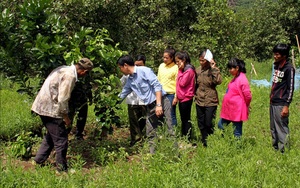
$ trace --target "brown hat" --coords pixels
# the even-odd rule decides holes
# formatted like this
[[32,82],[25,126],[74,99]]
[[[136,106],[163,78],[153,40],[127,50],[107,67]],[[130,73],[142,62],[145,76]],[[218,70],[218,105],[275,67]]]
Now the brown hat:
[[93,68],[93,64],[90,59],[86,58],[82,58],[78,63],[79,64],[85,69],[89,71],[91,71]]

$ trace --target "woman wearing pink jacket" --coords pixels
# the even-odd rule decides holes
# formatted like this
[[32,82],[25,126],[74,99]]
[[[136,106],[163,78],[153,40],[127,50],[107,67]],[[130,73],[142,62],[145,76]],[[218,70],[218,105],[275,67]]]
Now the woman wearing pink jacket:
[[219,122],[218,121],[218,126],[220,129],[224,129],[223,125],[227,125],[232,122],[234,129],[234,137],[242,137],[242,129],[243,121],[248,120],[249,112],[249,108],[252,97],[250,89],[249,83],[245,74],[246,70],[244,61],[236,58],[232,58],[227,65],[230,73],[233,77],[229,84],[222,102],[221,115],[220,113],[221,118]]
[[179,101],[179,110],[181,118],[182,125],[181,130],[182,136],[187,136],[189,141],[191,141],[192,130],[191,119],[191,109],[193,101],[194,94],[195,88],[195,79],[196,75],[194,66],[190,64],[191,61],[189,56],[187,52],[181,51],[176,53],[175,57],[175,61],[178,66],[178,70],[176,86],[176,96],[175,98],[176,102]]

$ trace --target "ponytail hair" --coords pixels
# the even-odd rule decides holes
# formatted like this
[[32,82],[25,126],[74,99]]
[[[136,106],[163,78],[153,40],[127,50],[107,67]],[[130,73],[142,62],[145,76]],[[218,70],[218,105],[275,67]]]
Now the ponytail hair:
[[228,69],[233,68],[239,67],[239,72],[246,73],[245,61],[244,63],[244,61],[237,58],[233,58],[227,63],[227,67]]
[[169,47],[163,51],[165,52],[163,53],[168,53],[170,57],[172,60],[172,62],[175,62],[175,58],[176,50],[174,48],[170,47]]
[[191,62],[190,58],[187,52],[183,51],[178,51],[180,52],[176,52],[175,57],[176,57],[181,60],[184,61],[185,61],[186,64],[190,64]]

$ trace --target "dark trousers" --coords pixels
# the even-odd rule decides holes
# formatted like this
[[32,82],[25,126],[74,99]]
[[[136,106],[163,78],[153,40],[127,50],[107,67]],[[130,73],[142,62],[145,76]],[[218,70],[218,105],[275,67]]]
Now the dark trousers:
[[[140,139],[144,136],[143,131],[144,127],[145,129],[146,121],[146,106],[142,105],[132,105],[128,104],[128,114],[129,118],[130,128],[131,142],[136,141],[136,139]],[[139,136],[138,137],[138,138],[135,137]]]
[[63,119],[44,116],[40,116],[44,126],[46,127],[47,131],[46,135],[45,135],[40,147],[34,159],[36,163],[41,164],[45,162],[49,156],[53,148],[55,148],[56,154],[56,159],[57,169],[60,171],[66,171],[67,169],[67,160],[66,158],[68,146],[68,134]]
[[191,100],[183,102],[179,102],[179,110],[181,118],[182,125],[181,130],[182,136],[188,136],[188,139],[191,140],[192,131],[191,116],[191,109],[193,101],[193,99],[191,99]]
[[198,126],[200,130],[201,134],[201,141],[203,145],[203,146],[207,146],[207,140],[206,142],[208,135],[215,133],[214,132],[214,121],[216,117],[216,114],[217,106],[209,106],[211,107],[200,106],[196,104],[196,109]]
[[83,136],[83,132],[86,124],[88,111],[88,107],[87,100],[82,102],[81,106],[77,107],[73,104],[70,104],[69,107],[70,112],[68,113],[69,117],[72,121],[73,124],[75,113],[76,115],[76,111],[78,112],[76,120],[76,132],[75,136],[77,137],[81,137]]

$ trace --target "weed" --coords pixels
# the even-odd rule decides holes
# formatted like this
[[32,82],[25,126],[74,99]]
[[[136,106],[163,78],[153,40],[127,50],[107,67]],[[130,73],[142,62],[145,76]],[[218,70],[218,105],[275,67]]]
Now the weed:
[[38,141],[38,138],[36,137],[32,137],[32,133],[31,132],[27,132],[23,131],[21,133],[16,135],[16,141],[12,142],[11,143],[11,151],[13,155],[17,157],[21,157],[27,159],[31,157],[32,153],[32,148],[34,144]]

